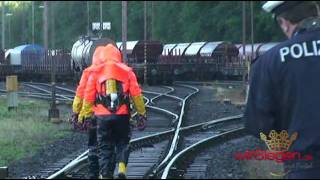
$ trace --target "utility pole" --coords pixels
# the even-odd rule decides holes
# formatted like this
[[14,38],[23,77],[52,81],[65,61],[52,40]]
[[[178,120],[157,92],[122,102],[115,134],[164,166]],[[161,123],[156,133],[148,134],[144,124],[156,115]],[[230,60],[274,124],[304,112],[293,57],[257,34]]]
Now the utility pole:
[[146,84],[147,80],[147,49],[146,45],[147,37],[147,1],[144,1],[144,81]]
[[[247,61],[245,49],[246,49],[246,3],[244,0],[242,3],[242,12],[243,32],[242,38],[243,44],[243,62],[247,67],[247,73],[244,73],[248,75],[249,74],[248,70],[250,69],[248,67],[249,63]],[[246,79],[244,75],[243,77],[243,81],[246,86],[246,92],[245,103],[247,102],[248,98],[249,89],[249,85],[246,81]]]
[[250,1],[251,17],[251,45],[252,43],[251,50],[252,54],[251,59],[251,62],[255,56],[254,52],[253,54],[254,50],[254,21],[253,6],[253,1]]
[[10,13],[6,13],[5,16],[9,18],[9,23],[8,21],[9,25],[8,24],[9,27],[9,34],[8,47],[11,47],[11,16],[14,14]]
[[127,40],[127,1],[122,1],[122,48],[123,60],[126,64],[127,62],[127,42],[126,44]]
[[102,1],[100,1],[100,39],[102,37],[103,33],[103,26],[102,13]]
[[32,1],[32,44],[36,43],[35,42],[34,38],[35,24],[34,26],[35,20],[34,22],[35,18],[34,20],[35,13],[35,11],[34,7],[35,3],[36,2]]
[[89,6],[89,2],[91,1],[87,1],[87,34],[89,37],[90,27],[90,12],[89,9],[90,11]]
[[146,42],[147,38],[147,1],[144,1],[144,39]]
[[254,23],[253,5],[253,4],[252,0],[250,3],[251,18],[250,23],[251,21],[251,59],[249,62],[248,58],[245,62],[247,66],[247,71],[248,81],[246,85],[246,96],[245,103],[247,103],[249,92],[249,83],[248,83],[249,81],[250,65],[256,55],[254,52]]
[[246,2],[244,1],[242,1],[242,29],[243,27],[242,34],[242,38],[243,54],[243,61],[247,60],[246,59],[245,44],[246,46],[245,42],[246,44],[246,9],[245,5],[246,7]]
[[11,45],[11,18],[12,14],[11,13],[7,13],[6,16],[8,16],[9,22],[9,35],[8,46],[10,49]]
[[53,2],[49,2],[50,7],[49,10],[51,19],[50,17],[51,34],[50,32],[51,36],[50,40],[51,44],[51,48],[53,48],[54,50],[55,46],[55,14],[54,10],[55,4],[54,5],[55,1],[51,1]]
[[152,10],[151,19],[151,32],[150,39],[152,40],[156,39],[154,37],[154,5],[156,2],[155,1],[151,1],[151,12]]
[[[23,10],[25,10],[25,2],[21,2],[21,5],[23,14],[24,14],[26,15],[22,15],[21,20],[22,20],[21,25],[21,29],[23,29],[27,26],[26,22],[27,24],[27,15],[24,13],[27,13]],[[27,31],[22,31],[22,35],[21,42],[26,43],[30,43],[27,33]]]
[[54,122],[59,122],[59,111],[56,106],[56,94],[55,79],[56,61],[55,63],[56,57],[56,52],[53,52],[48,49],[48,1],[44,1],[44,7],[43,18],[44,24],[43,22],[44,30],[44,43],[45,53],[46,58],[49,58],[49,60],[51,63],[51,74],[52,92],[52,100],[51,105],[49,111],[49,121]]
[[2,48],[4,51],[5,47],[5,4],[3,0],[2,2]]
[[44,37],[43,36],[44,40],[44,47],[47,51],[48,47],[48,1],[44,1],[43,3],[44,3],[43,19],[43,23]]
[[[245,52],[246,48],[246,2],[244,1],[242,1],[242,51],[243,49],[242,56],[242,63],[246,64],[247,63],[246,60],[246,50]],[[243,76],[243,82],[245,82],[245,76]]]

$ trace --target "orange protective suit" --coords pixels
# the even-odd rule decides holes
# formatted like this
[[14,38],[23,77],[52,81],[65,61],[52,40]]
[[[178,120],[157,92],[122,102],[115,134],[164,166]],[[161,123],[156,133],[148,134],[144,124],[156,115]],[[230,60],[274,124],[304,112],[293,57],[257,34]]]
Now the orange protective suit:
[[131,68],[122,63],[122,57],[120,51],[114,46],[108,45],[98,47],[93,54],[97,55],[93,57],[105,62],[94,69],[90,75],[85,89],[82,109],[79,115],[79,120],[80,122],[95,115],[97,120],[97,136],[99,147],[99,156],[100,174],[102,178],[110,176],[110,159],[112,159],[111,154],[115,153],[119,164],[118,173],[119,178],[123,178],[126,177],[126,167],[129,156],[129,145],[131,134],[129,109],[129,98],[131,98],[133,102],[138,114],[146,118],[146,112],[142,94],[136,76]]
[[[92,65],[85,69],[83,72],[77,88],[73,103],[73,112],[77,114],[79,114],[82,108],[84,95],[86,86],[90,75],[92,71],[93,71],[100,65],[104,63],[104,59],[98,58],[93,58],[92,63]],[[95,57],[104,56],[97,53],[92,56]],[[101,51],[100,53],[102,53]]]
[[122,86],[123,93],[129,95],[133,99],[137,112],[142,115],[145,115],[145,109],[141,92],[137,79],[132,69],[126,65],[122,63],[122,57],[120,52],[117,48],[112,45],[108,45],[106,46],[102,46],[97,48],[95,52],[96,56],[93,57],[93,59],[100,59],[97,61],[101,61],[106,62],[96,67],[91,74],[87,82],[86,88],[84,94],[84,104],[80,114],[79,119],[88,118],[92,116],[93,114],[98,115],[108,115],[112,114],[121,115],[129,114],[129,110],[127,105],[123,104],[118,109],[115,113],[110,112],[107,108],[100,104],[94,105],[96,98],[98,93],[103,94],[101,90],[105,89],[101,83],[107,80],[112,79],[121,82]]

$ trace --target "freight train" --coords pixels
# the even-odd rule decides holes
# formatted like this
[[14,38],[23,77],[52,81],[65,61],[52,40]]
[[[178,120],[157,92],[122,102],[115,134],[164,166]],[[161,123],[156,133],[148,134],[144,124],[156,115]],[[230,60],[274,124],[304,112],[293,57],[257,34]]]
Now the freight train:
[[19,79],[24,80],[41,80],[48,81],[51,77],[51,70],[55,67],[56,77],[59,79],[72,79],[73,73],[71,69],[70,62],[71,57],[69,51],[61,49],[59,50],[45,50],[42,46],[33,44],[29,44],[27,45],[22,45],[5,51],[5,53],[0,53],[0,78],[4,79],[3,78],[7,75],[18,75]]
[[[170,84],[176,80],[199,80],[232,79],[241,80],[247,76],[247,60],[253,57],[255,58],[263,53],[278,43],[260,43],[254,44],[254,53],[251,52],[251,45],[246,45],[246,53],[244,58],[242,46],[228,42],[223,41],[215,42],[203,42],[181,43],[164,44],[159,41],[127,41],[127,58],[126,63],[133,68],[141,85],[146,80],[149,85],[158,84]],[[80,37],[74,44],[71,51],[65,50],[44,50],[44,48],[38,45],[24,45],[5,51],[0,51],[0,77],[10,74],[17,74],[20,78],[39,80],[40,78],[48,80],[51,76],[51,69],[55,69],[57,80],[78,80],[83,70],[91,64],[92,55],[96,46],[112,43],[122,51],[123,47],[121,42],[115,42],[106,38],[101,39],[89,37]]]
[[[144,83],[144,75],[145,69],[149,77],[150,73],[151,74],[155,75],[154,72],[155,69],[159,70],[160,67],[155,68],[156,65],[163,48],[163,45],[158,41],[129,41],[126,46],[127,58],[126,63],[133,68],[137,75],[139,83]],[[81,37],[78,41],[74,43],[71,53],[71,57],[72,70],[77,74],[87,67],[91,64],[91,61],[95,47],[104,44],[112,43],[119,48],[120,51],[122,51],[122,43],[118,42],[116,43],[109,39],[100,39],[85,37]],[[161,72],[156,74],[156,77],[152,78],[162,79],[166,82],[170,83],[168,79],[171,79],[170,69],[166,69],[167,67],[163,69],[162,68]],[[145,68],[144,64],[145,58],[148,64]],[[154,79],[148,78],[147,82],[152,83],[150,82]]]

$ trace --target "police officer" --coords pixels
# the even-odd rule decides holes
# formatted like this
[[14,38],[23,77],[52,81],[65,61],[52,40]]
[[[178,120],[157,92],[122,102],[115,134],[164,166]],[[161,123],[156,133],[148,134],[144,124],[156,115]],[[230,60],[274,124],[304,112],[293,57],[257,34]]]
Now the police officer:
[[129,108],[130,98],[132,99],[138,114],[138,129],[143,131],[146,126],[146,112],[142,94],[135,75],[131,68],[122,63],[122,57],[120,51],[115,47],[111,45],[108,45],[104,47],[98,47],[95,51],[102,51],[101,55],[93,58],[103,59],[107,62],[97,68],[95,72],[90,75],[86,89],[82,109],[79,116],[79,121],[83,121],[95,115],[97,119],[97,127],[99,152],[100,174],[100,178],[110,178],[114,174],[110,174],[110,167],[109,162],[116,146],[117,163],[119,163],[118,174],[118,178],[126,178],[126,168],[129,156],[129,143],[131,136]]
[[[99,170],[98,153],[97,144],[96,119],[93,117],[91,121],[85,121],[91,123],[91,124],[80,122],[78,122],[78,116],[82,108],[85,90],[90,74],[100,65],[104,63],[103,59],[96,58],[92,58],[92,65],[85,69],[82,74],[79,84],[77,88],[73,103],[73,114],[71,118],[71,122],[73,123],[75,129],[78,130],[88,131],[88,150],[89,148],[88,157],[89,167],[88,174],[90,179],[97,179],[99,176]],[[103,39],[96,43],[91,48],[96,49],[95,45],[100,46],[104,44],[112,44],[115,46],[117,45],[109,39]],[[110,171],[114,172],[113,171],[115,167],[115,162],[110,160]],[[94,51],[93,57],[100,56],[101,51]]]
[[[263,6],[264,10],[272,13],[276,21],[288,39],[273,48],[258,58],[252,66],[252,71],[250,77],[250,86],[248,100],[245,112],[246,126],[247,130],[256,136],[261,132],[268,135],[271,130],[280,131],[285,129],[290,135],[297,131],[298,136],[289,149],[290,152],[299,152],[303,154],[309,154],[313,155],[312,165],[306,166],[296,166],[296,168],[290,169],[287,178],[320,178],[319,158],[320,146],[320,135],[319,131],[320,125],[320,63],[320,21],[315,3],[302,1],[268,1]],[[288,167],[289,161],[284,167]]]

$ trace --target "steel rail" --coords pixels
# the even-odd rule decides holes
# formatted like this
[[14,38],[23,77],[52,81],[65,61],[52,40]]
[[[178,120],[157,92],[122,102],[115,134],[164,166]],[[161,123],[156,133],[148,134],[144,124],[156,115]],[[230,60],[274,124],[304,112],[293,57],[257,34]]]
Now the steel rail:
[[[51,92],[51,91],[38,87],[35,85],[30,84],[26,83],[22,83],[23,85],[37,90],[50,94]],[[67,99],[65,100],[73,101],[73,99],[68,97],[64,95],[58,94],[55,95],[57,96]]]
[[[49,96],[52,94],[44,93],[40,93],[30,92],[18,91],[17,93],[20,95],[34,95],[45,96]],[[2,92],[5,93],[7,93],[7,91]],[[0,92],[1,93],[2,93],[1,89]],[[69,97],[71,96],[66,96]]]
[[169,89],[169,91],[162,93],[150,99],[151,103],[155,103],[153,101],[158,98],[164,95],[164,94],[168,94],[175,91],[176,90],[172,87],[166,86],[163,86]]
[[75,91],[70,89],[59,86],[56,86],[56,88],[60,90],[65,91],[71,94],[75,94]]
[[[148,135],[141,137],[136,138],[130,141],[130,147],[131,145],[134,150],[136,145],[137,146],[150,141],[157,141],[159,142],[164,140],[171,136],[175,131],[175,129],[171,129],[166,131],[160,132],[154,134]],[[197,129],[207,129],[214,128],[210,125],[221,123],[228,121],[236,121],[242,118],[244,116],[241,114],[239,115],[216,119],[206,122],[197,124],[186,127],[181,128],[181,132],[184,132],[193,131]],[[80,163],[82,163],[86,158],[87,160],[88,150],[83,153],[73,160],[63,168],[50,176],[46,179],[53,179],[61,175],[62,174],[71,170]]]
[[[56,89],[57,89],[68,92],[68,93],[75,94],[75,91],[70,89],[59,86],[56,85]],[[42,85],[46,86],[51,87],[51,85],[47,83],[42,83],[34,82],[30,82],[27,84],[41,85]]]
[[[161,108],[159,108],[154,106],[148,105],[150,101],[148,98],[144,96],[144,99],[146,99],[146,103],[145,103],[147,108],[148,108],[156,110],[163,112],[172,116],[174,116],[175,121],[177,118],[178,120],[178,115],[168,110]],[[162,93],[147,91],[153,94],[157,94],[158,97],[159,95],[162,96]],[[73,91],[74,94],[74,91],[66,88],[62,88],[65,90],[71,92]],[[131,116],[136,116],[137,113],[136,112]]]
[[153,101],[158,98],[164,95],[164,94],[168,94],[175,91],[176,90],[172,87],[166,86],[162,86],[164,87],[170,90],[168,91],[167,91],[156,96],[150,99],[151,103],[155,103]]
[[[38,95],[34,95],[30,94],[31,95],[21,95],[22,97],[26,97],[35,98],[49,100],[52,98],[50,97]],[[68,101],[68,100],[61,98],[56,98],[56,100],[61,101]]]
[[[150,101],[147,97],[144,96],[144,99],[146,99],[146,104],[145,102],[146,107],[152,109],[160,111],[170,115],[174,116],[174,120],[173,120],[174,122],[177,118],[178,119],[179,116],[176,114],[168,110],[161,108],[159,108],[155,106],[147,105],[151,102]],[[158,96],[160,95],[161,96],[164,94],[160,93],[158,93],[157,92]],[[137,115],[135,114],[137,113],[133,114],[133,116]]]
[[[53,179],[68,171],[72,169],[76,166],[81,163],[88,158],[88,154],[89,150],[87,150],[75,159],[73,160],[61,169],[48,177],[48,178],[45,179]],[[168,134],[168,132],[162,132],[160,133],[156,133],[156,134],[152,136],[152,135],[145,136],[141,138],[137,138],[130,141],[130,145],[131,144],[137,143],[141,141],[146,141],[151,139],[154,137],[158,137],[162,135],[163,136]],[[146,107],[164,112],[169,114],[175,116],[176,119],[178,119],[178,115],[175,114],[167,110],[159,108],[153,106],[149,106],[148,103],[151,101],[146,97],[144,95],[144,99],[146,99]],[[152,94],[156,94],[158,95],[162,93],[158,93],[152,92]],[[137,114],[135,113],[133,116],[134,116]]]
[[[160,93],[162,96],[163,96],[169,97],[180,101],[184,101],[182,100],[184,99],[176,96],[163,93]],[[155,92],[143,90],[142,92],[145,93],[151,94],[155,94],[159,95],[159,93],[156,93]]]
[[[162,111],[175,116],[176,119],[180,118],[179,119],[179,123],[178,123],[176,128],[168,131],[158,133],[151,135],[145,136],[140,138],[134,139],[129,143],[134,147],[134,144],[139,144],[140,142],[147,141],[152,141],[152,139],[156,138],[157,140],[161,140],[160,136],[164,137],[170,135],[174,133],[173,141],[172,141],[169,152],[164,160],[160,163],[159,168],[165,164],[173,154],[177,146],[178,141],[179,137],[179,133],[182,128],[181,127],[183,115],[184,115],[185,103],[187,99],[198,92],[200,90],[196,88],[191,86],[185,85],[179,85],[181,86],[195,90],[194,92],[190,93],[183,99],[176,96],[170,96],[176,99],[182,100],[182,106],[180,114],[180,116],[178,116],[171,112],[160,108],[148,105],[150,101],[148,98],[144,97],[146,100],[146,107]],[[69,163],[63,168],[49,177],[48,179],[51,179],[56,177],[78,165],[78,164],[83,162],[87,158],[88,150],[85,152],[80,156]],[[149,91],[144,91],[145,93],[156,94],[158,97],[163,96],[168,96],[167,94],[163,93],[157,93]],[[198,126],[203,126],[209,123],[202,123]],[[215,124],[219,121],[215,120]],[[191,128],[195,128],[194,124]],[[167,93],[172,92],[172,88],[171,90]],[[184,128],[185,131],[189,128]]]
[[201,145],[207,144],[213,141],[223,138],[226,138],[223,136],[229,136],[241,133],[245,132],[244,131],[244,127],[239,127],[241,128],[235,128],[226,132],[214,135],[200,141],[184,149],[174,156],[171,160],[167,165],[164,170],[163,175],[162,173],[161,179],[167,179],[169,175],[170,171],[175,163],[188,153],[194,153],[195,150],[200,150],[200,146],[202,147]]
[[67,171],[75,166],[79,164],[79,163],[84,161],[84,159],[87,159],[88,150],[87,150],[75,159],[73,160],[61,169],[48,177],[45,179],[53,179],[59,176],[63,173]]
[[155,174],[164,166],[165,166],[176,150],[178,144],[180,128],[181,126],[184,114],[185,106],[186,102],[189,98],[190,97],[195,94],[199,92],[199,89],[196,88],[191,86],[183,85],[183,87],[187,87],[195,90],[195,91],[191,93],[190,92],[188,96],[183,99],[182,104],[181,110],[179,118],[178,123],[175,129],[175,133],[169,150],[166,156],[158,166],[153,170],[153,174]]
[[[178,119],[178,115],[172,112],[162,108],[160,108],[153,106],[148,105],[149,101],[149,99],[146,104],[148,108],[156,110],[161,111],[168,114],[172,116],[174,116],[175,120]],[[45,89],[33,86],[32,84],[37,85],[42,85],[50,87],[50,85],[45,83],[29,83],[26,85],[30,85],[33,87],[31,88],[37,89],[44,92],[51,92],[46,90]],[[76,93],[74,91],[70,89],[57,86],[56,88],[62,90],[72,93]],[[162,93],[160,93],[148,91],[148,93],[157,94],[159,97],[159,95],[162,96]],[[68,97],[68,100],[73,100],[73,98],[72,97],[63,95],[63,97]],[[137,114],[135,113],[132,115],[134,116]],[[146,97],[143,98],[147,99]]]
[[[61,169],[48,177],[45,179],[52,179],[56,178],[62,174],[72,169],[76,166],[83,162],[87,159],[88,159],[88,156],[89,150],[86,150],[86,151],[66,165]],[[146,97],[144,95],[144,99],[146,99],[146,103],[144,104],[147,104],[151,101]],[[137,141],[144,141],[141,138]],[[146,138],[150,138],[149,136],[145,136]],[[133,114],[134,117],[137,113],[134,113],[136,114]],[[133,141],[136,139],[132,140]],[[131,144],[131,141],[130,142]]]
[[243,85],[243,81],[216,81],[212,82],[208,81],[208,82],[205,81],[201,82],[197,81],[175,81],[174,83],[190,84],[191,85],[235,85],[240,86],[238,85]]
[[[74,98],[69,95],[65,95],[57,93],[56,94],[56,95],[64,98],[71,101],[74,100],[72,99]],[[26,84],[33,85],[39,85],[48,86],[46,87],[51,88],[51,85],[46,83],[39,83],[31,82],[33,83],[28,83]],[[52,92],[48,90],[38,87],[39,88],[38,90],[49,93],[51,95]],[[61,87],[56,86],[56,89],[60,89],[61,91]],[[64,88],[62,89],[65,91],[66,91]],[[69,90],[68,92],[70,92]]]
[[[169,92],[164,93],[160,93],[151,91],[142,90],[143,93],[153,94],[157,94],[158,97],[157,98],[160,96],[165,96],[175,99],[180,100],[182,101],[183,99],[176,96],[170,95],[167,93],[171,93]],[[69,92],[70,93],[74,93],[72,94],[76,93],[74,91],[67,88],[59,87],[61,86],[56,86],[57,89]],[[50,87],[50,84],[42,83],[37,83],[31,82],[33,83],[28,83],[30,86],[31,84],[38,85],[42,85]],[[46,90],[41,88],[39,89],[37,90]],[[171,89],[172,89],[172,87],[167,87]],[[174,91],[174,89],[170,91],[172,92],[173,91]],[[50,92],[49,90],[48,92]]]
[[[43,93],[39,93],[25,92],[18,92],[18,96],[19,95],[23,97],[28,97],[42,99],[50,100],[51,99],[50,94]],[[63,98],[56,98],[56,100],[63,101],[68,101],[67,99]],[[1,94],[6,93],[8,92],[6,91],[2,92],[0,91]]]

